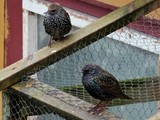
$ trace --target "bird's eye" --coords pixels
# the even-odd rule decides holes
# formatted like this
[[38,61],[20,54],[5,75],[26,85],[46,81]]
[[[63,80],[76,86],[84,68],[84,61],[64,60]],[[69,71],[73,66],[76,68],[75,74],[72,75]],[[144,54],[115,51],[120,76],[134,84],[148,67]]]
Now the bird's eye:
[[92,69],[88,70],[87,69],[86,73],[91,74],[93,74],[95,71]]
[[84,73],[88,73],[90,71],[88,70],[84,70],[83,69]]
[[85,69],[81,71],[85,74],[94,74],[95,72],[95,70],[93,69]]

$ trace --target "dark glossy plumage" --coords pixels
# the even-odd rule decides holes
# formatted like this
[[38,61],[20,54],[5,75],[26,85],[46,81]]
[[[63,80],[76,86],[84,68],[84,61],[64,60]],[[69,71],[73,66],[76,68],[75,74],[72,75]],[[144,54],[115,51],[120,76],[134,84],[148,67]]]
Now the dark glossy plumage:
[[89,65],[85,65],[82,69],[83,74],[82,81],[83,84],[85,88],[91,96],[97,99],[101,100],[102,101],[96,106],[100,107],[98,106],[102,106],[101,107],[105,106],[104,102],[103,105],[100,105],[102,102],[103,101],[106,101],[106,103],[111,100],[116,98],[127,99],[132,99],[123,93],[117,80],[114,76],[97,65],[93,64],[87,64]]
[[64,37],[64,35],[68,34],[70,31],[72,27],[69,15],[63,8],[60,4],[56,3],[51,4],[48,8],[48,10],[45,14],[44,20],[43,23],[45,30],[45,32],[51,36],[52,40],[59,40]]
[[123,93],[117,80],[113,75],[99,67],[98,65],[88,64],[89,65],[85,65],[82,70],[83,73],[82,82],[85,88],[91,96],[97,99],[102,100],[111,100],[115,98],[130,99],[130,98]]

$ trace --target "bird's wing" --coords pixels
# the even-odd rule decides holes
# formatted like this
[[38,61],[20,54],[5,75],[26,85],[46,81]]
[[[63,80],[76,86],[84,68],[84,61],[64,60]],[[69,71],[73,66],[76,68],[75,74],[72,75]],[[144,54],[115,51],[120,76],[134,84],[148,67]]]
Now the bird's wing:
[[120,97],[118,95],[118,93],[122,93],[120,86],[117,80],[112,74],[105,72],[103,74],[102,72],[99,76],[98,75],[96,79],[98,82],[100,87],[103,91],[104,92],[108,93],[116,97]]

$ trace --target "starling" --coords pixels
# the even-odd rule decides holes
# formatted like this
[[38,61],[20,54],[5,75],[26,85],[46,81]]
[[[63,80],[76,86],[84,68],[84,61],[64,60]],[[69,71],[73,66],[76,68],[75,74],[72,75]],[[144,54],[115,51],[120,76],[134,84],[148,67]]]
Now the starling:
[[82,78],[82,82],[84,86],[84,87],[91,96],[95,98],[100,100],[100,102],[94,107],[90,110],[88,111],[93,113],[95,114],[98,114],[105,110],[107,103],[113,99],[117,98],[126,99],[132,99],[123,93],[117,80],[112,74],[104,70],[100,67],[98,65],[92,64],[87,64],[89,65],[85,65],[82,69],[83,76]]
[[65,35],[69,33],[72,27],[71,22],[69,15],[63,8],[59,3],[54,3],[50,5],[49,4],[48,11],[44,13],[45,15],[43,23],[45,30],[45,32],[51,36],[51,38],[49,43],[50,45],[52,40],[53,40],[57,41],[63,38]]

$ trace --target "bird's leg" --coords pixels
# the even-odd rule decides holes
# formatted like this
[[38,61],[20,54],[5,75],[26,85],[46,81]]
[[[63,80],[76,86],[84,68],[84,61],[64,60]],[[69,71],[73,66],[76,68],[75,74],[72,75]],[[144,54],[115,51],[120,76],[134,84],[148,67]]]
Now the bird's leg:
[[60,40],[63,41],[65,38],[65,36],[61,36]]
[[52,42],[52,38],[51,36],[48,44],[49,47],[51,47]]
[[89,108],[91,109],[87,111],[90,112],[96,110],[98,108],[102,101],[100,101],[96,106],[92,107]]
[[96,110],[96,114],[99,114],[105,110],[107,105],[108,101],[102,101],[99,105]]
[[87,111],[90,112],[92,114],[99,114],[105,110],[106,108],[106,104],[107,106],[108,101],[100,101],[97,105],[89,110]]

